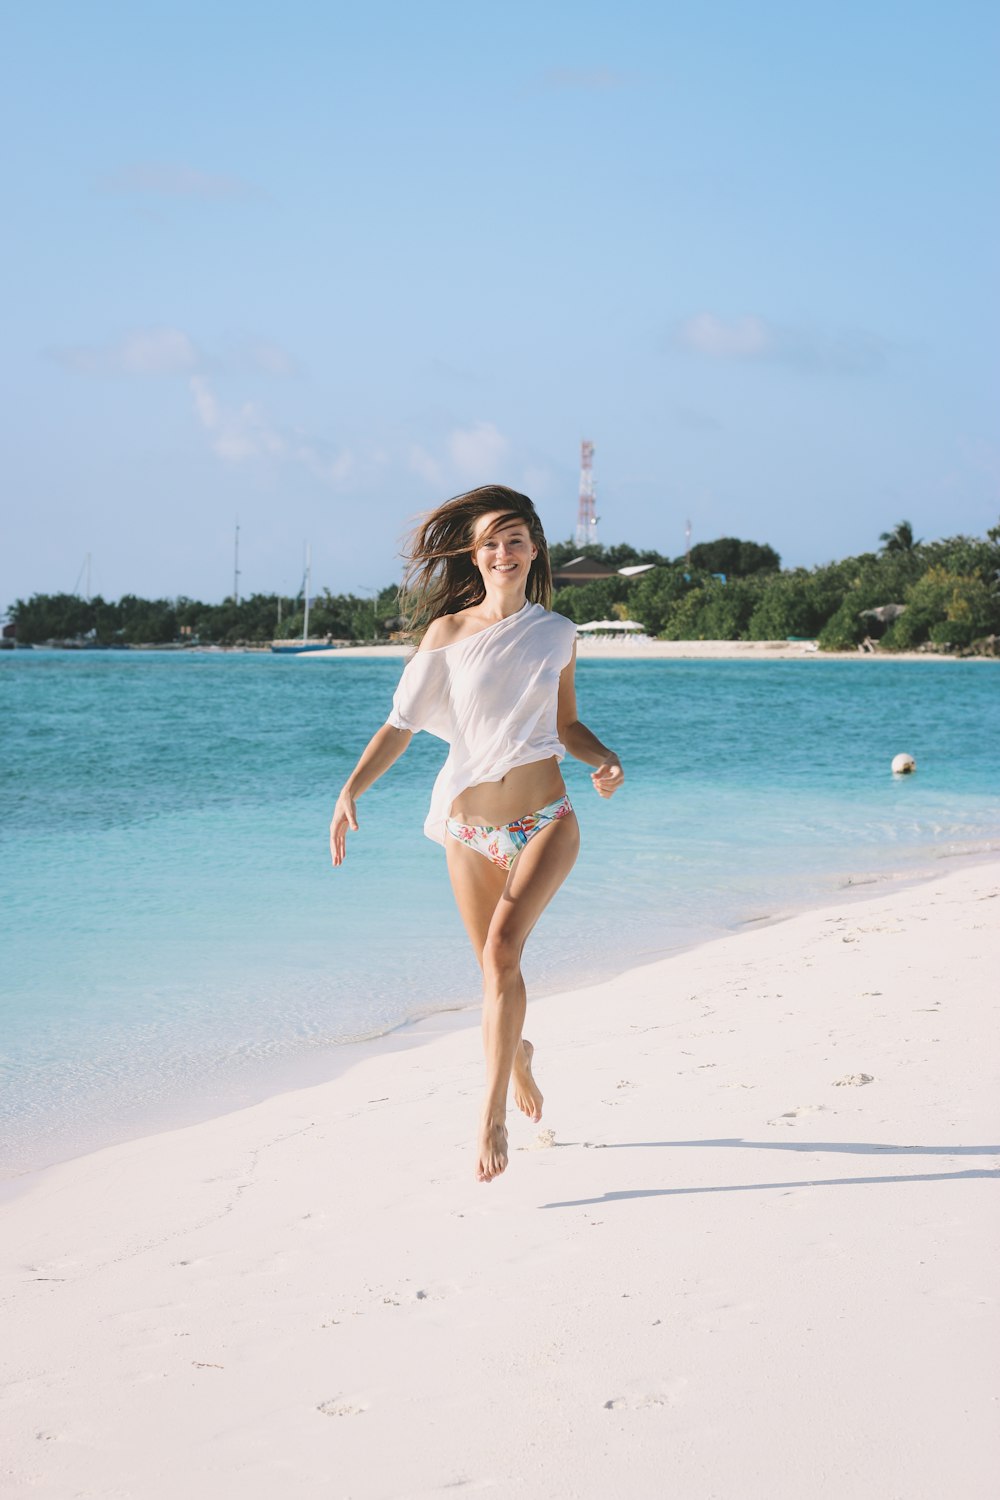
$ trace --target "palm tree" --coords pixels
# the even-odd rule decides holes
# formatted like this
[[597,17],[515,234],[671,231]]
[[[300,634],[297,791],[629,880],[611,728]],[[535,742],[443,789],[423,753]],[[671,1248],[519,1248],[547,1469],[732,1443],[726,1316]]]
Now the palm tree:
[[912,524],[906,520],[902,520],[889,532],[882,532],[879,539],[883,546],[884,553],[910,553],[921,543],[914,540]]

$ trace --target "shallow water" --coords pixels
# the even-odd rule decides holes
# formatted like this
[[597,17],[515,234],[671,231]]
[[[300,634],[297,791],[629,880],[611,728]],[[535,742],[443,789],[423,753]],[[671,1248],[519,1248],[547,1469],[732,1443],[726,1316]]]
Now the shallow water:
[[[210,1113],[267,1092],[281,1068],[317,1053],[334,1070],[337,1045],[476,998],[479,978],[451,900],[441,849],[420,832],[443,745],[424,735],[359,805],[361,828],[340,871],[330,869],[326,835],[335,794],[371,732],[384,720],[401,667],[399,659],[313,661],[233,654],[16,652],[0,657],[0,866],[3,888],[1,1167],[19,1171],[200,1111]],[[600,977],[675,948],[837,894],[850,882],[922,875],[941,858],[1000,847],[1000,676],[993,663],[628,661],[583,661],[578,674],[581,716],[623,756],[628,786],[607,804],[593,795],[586,766],[564,767],[584,835],[580,861],[528,945],[527,975],[534,993]],[[917,776],[893,779],[888,765],[899,750],[917,756]]]

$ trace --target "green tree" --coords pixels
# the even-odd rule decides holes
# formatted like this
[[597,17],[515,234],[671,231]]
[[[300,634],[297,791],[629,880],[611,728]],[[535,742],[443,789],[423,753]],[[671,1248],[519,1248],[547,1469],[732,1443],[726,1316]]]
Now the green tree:
[[723,573],[728,578],[744,577],[763,572],[777,572],[780,567],[780,555],[768,545],[725,536],[714,541],[696,544],[690,551],[690,568],[711,573]]
[[51,595],[36,594],[26,601],[18,599],[10,608],[10,617],[17,630],[17,639],[25,644],[39,644],[52,640],[73,640],[85,638],[94,627],[94,605],[73,594],[61,594]]
[[629,600],[631,586],[627,579],[616,577],[580,584],[569,585],[554,592],[552,609],[579,624],[598,619],[615,618],[615,605]]
[[891,649],[909,650],[928,641],[942,646],[965,647],[975,640],[1000,631],[1000,590],[979,576],[954,573],[936,565],[928,570],[908,593],[906,613],[893,622],[884,639],[884,644]]
[[122,638],[129,644],[166,644],[174,642],[178,636],[178,625],[176,613],[171,602],[166,600],[150,601],[126,594],[119,602]]
[[681,599],[692,590],[693,585],[682,567],[665,566],[653,568],[650,572],[640,575],[630,586],[628,605],[630,616],[641,623],[649,634],[658,636],[662,634],[671,615]]
[[667,617],[661,632],[662,638],[676,640],[743,640],[760,596],[760,582],[756,579],[738,579],[725,583],[708,575],[687,591]]
[[797,569],[786,573],[772,575],[764,580],[747,632],[750,640],[780,640],[793,636],[816,637],[839,605],[841,594],[835,579],[818,570]]
[[671,560],[653,549],[638,549],[624,543],[607,546],[595,543],[578,546],[571,540],[549,544],[550,565],[554,572],[576,557],[585,557],[602,562],[616,570],[622,567],[641,563],[668,564]]
[[1000,574],[1000,526],[987,532],[987,539],[961,535],[920,544],[919,553],[924,570],[929,567],[940,566],[957,573],[977,576],[988,582],[996,580]]
[[99,594],[91,600],[94,637],[99,644],[106,646],[121,644],[122,638],[121,609],[117,603],[104,600]]
[[883,546],[883,551],[887,553],[900,552],[912,552],[919,543],[915,542],[911,522],[902,519],[891,531],[881,533],[879,539]]
[[831,650],[852,650],[868,636],[878,633],[878,627],[861,612],[890,603],[905,603],[909,589],[924,569],[921,549],[916,547],[911,551],[901,550],[862,554],[830,565],[820,572],[829,576],[839,594],[839,602],[819,634],[820,648]]

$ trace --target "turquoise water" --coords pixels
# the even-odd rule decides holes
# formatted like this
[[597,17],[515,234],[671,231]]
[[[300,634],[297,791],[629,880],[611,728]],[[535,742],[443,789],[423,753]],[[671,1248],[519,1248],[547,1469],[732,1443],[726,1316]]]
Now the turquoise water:
[[[475,1001],[479,978],[451,900],[442,853],[420,830],[443,745],[419,735],[404,758],[359,804],[361,828],[340,871],[329,867],[326,832],[337,790],[370,734],[386,718],[400,659],[313,661],[225,653],[32,653],[0,656],[0,868],[3,880],[1,1168],[14,1173],[149,1128],[258,1097],[309,1056],[329,1073],[345,1055],[337,1046],[428,1012]],[[838,895],[848,883],[925,874],[942,857],[1000,848],[1000,674],[990,662],[581,662],[578,675],[581,716],[623,756],[628,787],[608,804],[594,796],[585,766],[565,767],[584,833],[581,860],[529,944],[527,974],[535,994],[604,975],[744,924]],[[888,764],[903,749],[919,760],[916,777],[893,779]]]

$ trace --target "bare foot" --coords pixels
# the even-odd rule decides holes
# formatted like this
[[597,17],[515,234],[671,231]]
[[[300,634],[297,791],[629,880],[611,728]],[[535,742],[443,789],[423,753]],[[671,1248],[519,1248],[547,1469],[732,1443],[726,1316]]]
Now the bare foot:
[[542,1117],[543,1096],[534,1079],[532,1072],[533,1044],[526,1040],[522,1040],[516,1052],[512,1072],[515,1102],[518,1108],[534,1122],[539,1122]]
[[479,1155],[476,1174],[478,1181],[488,1182],[499,1175],[506,1169],[508,1158],[507,1133],[504,1119],[486,1116],[481,1126],[479,1144]]

